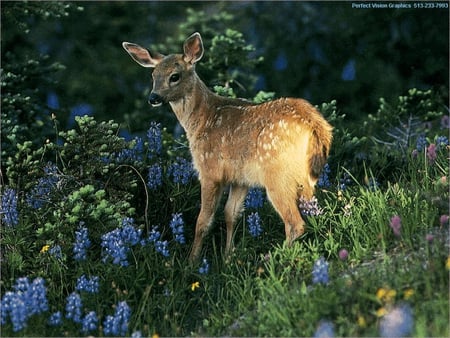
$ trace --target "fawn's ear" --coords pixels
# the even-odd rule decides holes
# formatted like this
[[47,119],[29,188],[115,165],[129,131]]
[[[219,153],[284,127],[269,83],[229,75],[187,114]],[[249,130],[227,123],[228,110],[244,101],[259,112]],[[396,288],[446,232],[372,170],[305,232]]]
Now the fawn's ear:
[[136,44],[127,42],[122,42],[122,46],[137,63],[144,67],[149,67],[154,68],[162,60],[164,56],[158,53],[154,53],[153,58],[148,50]]
[[192,65],[199,61],[202,58],[204,51],[201,35],[197,32],[196,32],[186,39],[183,46],[184,52],[183,59],[187,62],[192,64]]

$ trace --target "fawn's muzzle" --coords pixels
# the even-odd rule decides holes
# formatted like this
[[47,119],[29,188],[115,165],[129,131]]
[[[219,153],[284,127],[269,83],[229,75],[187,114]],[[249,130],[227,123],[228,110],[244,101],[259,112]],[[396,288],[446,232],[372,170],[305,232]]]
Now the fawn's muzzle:
[[152,92],[149,97],[148,102],[154,107],[156,107],[162,105],[163,101],[162,97],[161,96],[157,94]]

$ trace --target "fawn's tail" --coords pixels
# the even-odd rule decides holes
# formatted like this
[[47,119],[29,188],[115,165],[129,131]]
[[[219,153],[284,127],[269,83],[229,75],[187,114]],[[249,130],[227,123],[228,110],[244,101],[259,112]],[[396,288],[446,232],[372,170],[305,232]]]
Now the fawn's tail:
[[310,168],[310,174],[313,178],[317,179],[320,175],[324,166],[326,163],[329,152],[331,146],[332,138],[332,128],[327,121],[322,118],[319,122],[317,126],[312,132],[312,138],[309,147],[308,154],[310,154],[309,160]]

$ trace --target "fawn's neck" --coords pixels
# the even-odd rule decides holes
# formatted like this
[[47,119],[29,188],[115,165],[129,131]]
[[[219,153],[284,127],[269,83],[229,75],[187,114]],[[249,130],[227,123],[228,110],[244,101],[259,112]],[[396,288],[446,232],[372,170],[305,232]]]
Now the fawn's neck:
[[218,105],[218,96],[208,89],[208,88],[195,72],[193,73],[190,89],[180,100],[168,102],[170,105],[178,120],[186,132],[188,139],[194,134],[198,128],[202,126],[211,114],[214,113],[215,109]]

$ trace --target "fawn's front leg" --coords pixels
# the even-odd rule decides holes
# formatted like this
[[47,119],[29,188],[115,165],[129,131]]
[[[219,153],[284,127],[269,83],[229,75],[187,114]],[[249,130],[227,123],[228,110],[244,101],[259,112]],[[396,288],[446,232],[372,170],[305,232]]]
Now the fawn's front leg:
[[230,188],[228,199],[226,203],[224,212],[225,216],[225,220],[227,228],[227,232],[225,254],[227,255],[231,253],[233,246],[233,239],[234,225],[237,219],[240,215],[243,209],[243,203],[246,197],[248,191],[248,187],[232,184]]
[[218,183],[210,181],[201,181],[201,209],[197,220],[193,245],[189,258],[190,262],[194,262],[198,260],[202,249],[203,239],[208,233],[213,221],[215,212],[223,190],[223,186]]

